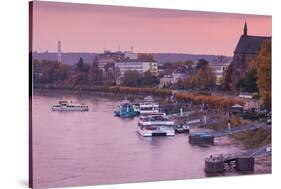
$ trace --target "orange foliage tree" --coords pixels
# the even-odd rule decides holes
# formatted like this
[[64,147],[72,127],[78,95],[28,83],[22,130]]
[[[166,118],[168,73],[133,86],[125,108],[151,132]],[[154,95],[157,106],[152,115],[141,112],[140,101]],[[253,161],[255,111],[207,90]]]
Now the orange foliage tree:
[[271,61],[271,40],[264,40],[260,51],[256,59],[257,79],[257,83],[261,97],[260,101],[263,106],[269,110],[271,109]]

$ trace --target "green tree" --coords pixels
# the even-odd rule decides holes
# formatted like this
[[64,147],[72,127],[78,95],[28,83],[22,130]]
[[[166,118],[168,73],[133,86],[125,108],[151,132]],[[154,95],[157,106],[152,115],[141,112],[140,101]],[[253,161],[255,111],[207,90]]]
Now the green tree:
[[241,79],[237,82],[237,86],[236,86],[239,91],[246,92],[258,92],[257,83],[257,76],[256,69],[253,69],[251,70],[247,72],[246,71],[245,77]]
[[142,86],[154,86],[159,84],[160,82],[159,78],[158,78],[149,71],[148,71],[143,74],[143,78],[141,80],[141,82],[140,80]]
[[136,71],[126,71],[124,74],[123,78],[122,79],[122,84],[126,86],[135,87],[139,85],[140,83],[141,78],[142,78],[140,73]]
[[83,59],[84,58],[80,57],[78,62],[74,65],[75,69],[76,72],[80,73],[85,72],[89,72],[90,68],[90,66],[88,64],[84,63]]
[[84,58],[80,57],[78,62],[74,65],[74,69],[75,73],[72,76],[70,83],[72,83],[74,85],[83,85],[90,84],[91,82],[91,78],[90,67],[92,67],[88,64],[84,63],[83,59]]

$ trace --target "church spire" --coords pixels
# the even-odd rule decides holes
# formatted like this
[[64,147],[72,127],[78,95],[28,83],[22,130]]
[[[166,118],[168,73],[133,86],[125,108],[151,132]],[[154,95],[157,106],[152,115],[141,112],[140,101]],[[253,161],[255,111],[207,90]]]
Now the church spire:
[[247,25],[246,20],[244,26],[244,31],[243,35],[246,36],[247,36]]

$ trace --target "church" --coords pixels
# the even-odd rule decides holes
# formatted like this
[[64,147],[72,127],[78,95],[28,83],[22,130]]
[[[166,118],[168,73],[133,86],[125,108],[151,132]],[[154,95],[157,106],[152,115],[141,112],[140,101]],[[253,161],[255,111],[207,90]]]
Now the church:
[[244,27],[244,31],[240,38],[236,47],[234,51],[234,53],[232,65],[232,72],[231,76],[232,84],[232,89],[236,89],[236,83],[242,78],[244,78],[246,73],[248,64],[257,57],[258,54],[261,48],[261,45],[264,40],[269,39],[271,40],[271,37],[265,36],[254,36],[248,35],[248,31],[247,24],[245,21]]

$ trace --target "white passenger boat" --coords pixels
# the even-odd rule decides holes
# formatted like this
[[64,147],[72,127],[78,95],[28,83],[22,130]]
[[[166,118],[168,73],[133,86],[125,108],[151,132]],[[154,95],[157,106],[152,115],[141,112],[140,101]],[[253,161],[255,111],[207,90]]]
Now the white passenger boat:
[[89,109],[87,105],[83,104],[78,104],[72,103],[72,101],[65,100],[61,100],[60,102],[59,100],[59,103],[52,106],[52,110],[55,111],[88,111]]
[[140,115],[144,115],[156,113],[156,114],[159,113],[159,104],[156,102],[154,102],[152,97],[150,96],[146,96],[148,97],[145,97],[143,102],[139,104],[139,109]]
[[133,102],[133,106],[134,112],[138,115],[140,115],[140,102],[135,102],[134,104]]
[[139,117],[138,128],[137,132],[141,135],[144,136],[174,136],[175,134],[175,126],[174,122],[167,118],[165,114],[161,113],[157,113],[159,114],[155,114],[143,116]]

